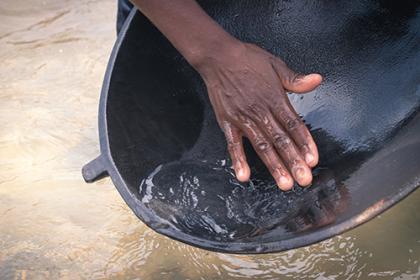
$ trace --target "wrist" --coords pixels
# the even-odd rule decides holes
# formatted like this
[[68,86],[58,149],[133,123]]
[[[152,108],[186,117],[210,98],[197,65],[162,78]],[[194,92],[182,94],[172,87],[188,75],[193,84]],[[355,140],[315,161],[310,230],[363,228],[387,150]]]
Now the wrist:
[[243,42],[240,41],[227,33],[227,36],[217,37],[219,38],[214,38],[209,41],[203,43],[201,47],[195,49],[190,51],[188,55],[184,55],[189,63],[201,74],[207,72],[209,68],[221,63],[226,62],[226,59],[231,58],[237,57],[241,53],[244,46]]

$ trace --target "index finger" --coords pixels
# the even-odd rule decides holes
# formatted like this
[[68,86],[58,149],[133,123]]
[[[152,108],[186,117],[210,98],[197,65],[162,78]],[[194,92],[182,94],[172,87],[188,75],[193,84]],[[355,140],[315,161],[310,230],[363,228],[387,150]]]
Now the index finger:
[[286,97],[284,101],[275,107],[277,108],[272,109],[273,114],[283,127],[289,134],[293,139],[296,145],[300,151],[307,164],[311,167],[315,167],[318,163],[319,159],[319,155],[317,147],[315,142],[307,127],[291,105],[289,100]]

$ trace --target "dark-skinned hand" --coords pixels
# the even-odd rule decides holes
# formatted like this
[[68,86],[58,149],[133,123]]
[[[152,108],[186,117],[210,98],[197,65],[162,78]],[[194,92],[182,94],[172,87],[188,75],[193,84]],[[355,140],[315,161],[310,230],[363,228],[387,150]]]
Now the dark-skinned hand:
[[286,91],[297,93],[306,93],[315,89],[322,81],[322,77],[318,74],[300,75],[289,69],[283,61],[264,50],[254,45],[240,42],[233,48],[207,60],[196,67],[204,79],[218,122],[225,135],[228,148],[237,179],[242,182],[248,181],[250,177],[250,170],[243,147],[242,137],[247,137],[281,189],[288,190],[292,188],[295,180],[300,186],[309,186],[312,181],[312,174],[311,169],[317,165],[319,157],[316,145],[306,126],[290,104]]
[[229,34],[202,9],[195,0],[131,0],[142,11],[202,76],[207,86],[209,96],[219,124],[226,136],[229,151],[237,179],[244,182],[250,179],[250,169],[246,159],[242,143],[243,135],[248,138],[282,190],[292,189],[294,180],[303,187],[309,185],[312,180],[311,168],[319,162],[317,148],[308,130],[292,107],[286,94],[286,90],[297,93],[306,93],[316,88],[323,81],[319,74],[298,75],[287,67],[283,61],[255,45],[243,43]]

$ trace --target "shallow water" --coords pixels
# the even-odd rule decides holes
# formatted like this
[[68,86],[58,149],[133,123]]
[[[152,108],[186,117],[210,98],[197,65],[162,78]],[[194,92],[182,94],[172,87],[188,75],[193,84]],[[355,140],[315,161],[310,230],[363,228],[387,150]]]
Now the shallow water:
[[114,0],[98,1],[22,1],[2,0],[0,4],[0,115],[1,122],[0,129],[0,279],[100,279],[104,278],[135,279],[295,279],[420,279],[420,190],[378,218],[350,232],[311,246],[276,254],[253,256],[229,255],[209,252],[176,242],[155,233],[139,222],[122,200],[108,178],[87,186],[83,181],[79,172],[82,165],[99,154],[97,131],[97,107],[101,83],[107,60],[115,38],[115,20],[116,4]]

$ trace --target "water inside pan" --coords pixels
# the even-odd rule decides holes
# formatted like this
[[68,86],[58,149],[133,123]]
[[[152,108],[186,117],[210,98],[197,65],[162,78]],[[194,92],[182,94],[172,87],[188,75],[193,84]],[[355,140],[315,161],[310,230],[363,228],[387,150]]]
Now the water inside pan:
[[[146,179],[142,180],[139,189],[140,195],[144,204],[157,215],[167,221],[174,227],[181,231],[191,235],[216,241],[230,241],[249,242],[257,239],[263,238],[266,242],[277,239],[280,234],[284,239],[291,234],[312,228],[314,229],[334,221],[337,213],[344,209],[347,203],[347,192],[345,188],[339,185],[331,175],[330,170],[319,168],[315,175],[314,187],[305,189],[298,187],[289,192],[281,192],[273,181],[266,181],[256,178],[245,184],[240,183],[234,178],[233,170],[226,165],[226,161],[219,161],[214,164],[197,161],[179,161],[158,166]],[[322,184],[323,188],[315,187]]]

